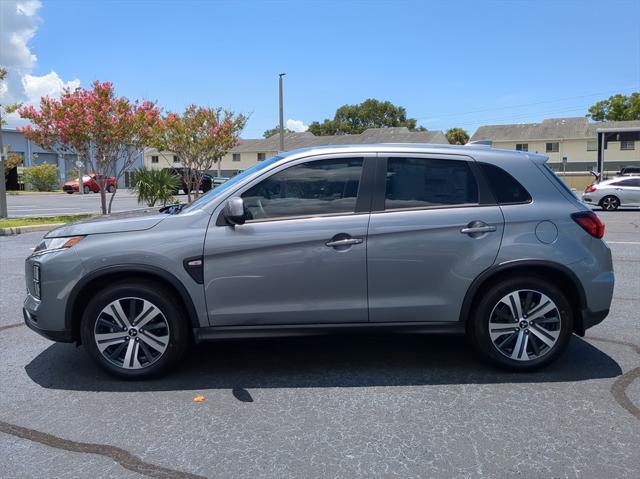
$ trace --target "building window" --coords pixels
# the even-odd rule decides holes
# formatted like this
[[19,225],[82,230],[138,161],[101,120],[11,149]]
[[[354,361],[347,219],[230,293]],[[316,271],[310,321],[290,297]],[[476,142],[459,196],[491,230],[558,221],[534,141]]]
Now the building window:
[[257,160],[260,161],[264,161],[266,158],[266,153],[257,153]]
[[232,156],[232,161],[237,162],[241,161],[240,160],[240,153],[233,153]]
[[620,142],[620,150],[634,150],[635,148],[635,142],[633,141],[625,140]]
[[589,151],[597,151],[597,141],[595,140],[589,140],[588,142],[587,140],[586,150]]
[[151,157],[151,163],[155,164],[159,163],[159,156],[155,155],[154,155],[152,156]]
[[180,161],[178,156],[176,155],[174,155],[173,158],[173,162],[175,163],[179,163]]
[[546,143],[546,151],[547,153],[552,152],[559,152],[559,143],[557,142],[549,142],[551,143]]
[[528,144],[524,143],[518,143],[520,144],[516,144],[516,150],[519,151],[528,151]]

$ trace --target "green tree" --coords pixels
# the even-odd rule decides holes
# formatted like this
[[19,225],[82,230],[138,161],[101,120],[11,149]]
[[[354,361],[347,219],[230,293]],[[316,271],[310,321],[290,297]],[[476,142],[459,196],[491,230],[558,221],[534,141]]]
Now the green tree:
[[369,128],[396,127],[406,127],[412,130],[416,129],[417,120],[413,118],[407,118],[406,109],[387,101],[382,102],[375,99],[368,99],[361,103],[353,105],[344,105],[337,109],[333,119],[325,119],[322,123],[314,122],[309,125],[309,131],[315,135],[319,136],[349,134],[359,134]]
[[43,164],[27,168],[25,168],[25,181],[31,185],[36,191],[53,191],[59,187],[59,170],[57,166],[52,164],[44,163]]
[[139,204],[145,203],[152,208],[157,203],[161,203],[165,205],[173,200],[173,196],[179,188],[179,181],[177,176],[166,170],[160,170],[144,168],[140,168],[135,171],[133,186],[134,191],[137,195],[137,200]]
[[[15,103],[11,104],[0,104],[0,127],[3,126],[6,122],[4,118],[5,115],[12,113],[20,107],[20,103]],[[4,67],[0,67],[0,82],[4,82],[8,72]]]
[[620,94],[614,95],[604,100],[597,102],[588,109],[589,113],[585,115],[595,121],[617,121],[640,120],[640,92],[635,92],[628,96]]
[[447,130],[445,135],[450,144],[459,145],[463,145],[468,142],[470,137],[467,131],[461,128],[452,128]]
[[[266,130],[263,134],[263,138],[268,138],[274,135],[280,134],[279,133],[279,128],[277,125],[276,127]],[[287,128],[284,129],[285,133],[293,133],[294,131]]]

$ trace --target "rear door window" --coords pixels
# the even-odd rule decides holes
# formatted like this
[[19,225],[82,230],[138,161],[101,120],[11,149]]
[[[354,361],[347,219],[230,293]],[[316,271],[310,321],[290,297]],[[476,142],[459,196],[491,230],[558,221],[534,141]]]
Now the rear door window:
[[478,187],[474,176],[466,161],[419,158],[400,158],[392,157],[387,159],[387,170],[385,194],[385,210],[413,208],[438,207],[460,205],[478,205]]

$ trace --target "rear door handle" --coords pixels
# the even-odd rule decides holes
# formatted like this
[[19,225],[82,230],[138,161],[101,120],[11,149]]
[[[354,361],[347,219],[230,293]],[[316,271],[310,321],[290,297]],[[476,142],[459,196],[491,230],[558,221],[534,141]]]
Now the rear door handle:
[[480,226],[466,227],[461,229],[460,232],[464,234],[483,233],[488,232],[492,232],[496,231],[496,226],[486,225],[484,226]]
[[333,240],[329,241],[325,243],[326,246],[331,247],[338,247],[359,244],[363,243],[363,239],[357,238],[343,238],[345,239]]

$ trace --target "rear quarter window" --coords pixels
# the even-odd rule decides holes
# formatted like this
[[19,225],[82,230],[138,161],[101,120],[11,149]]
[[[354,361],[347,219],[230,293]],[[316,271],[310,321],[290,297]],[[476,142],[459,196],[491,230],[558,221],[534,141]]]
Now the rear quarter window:
[[527,190],[512,176],[500,167],[486,163],[478,163],[489,185],[498,204],[512,204],[527,203],[533,201]]

